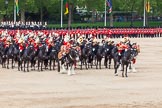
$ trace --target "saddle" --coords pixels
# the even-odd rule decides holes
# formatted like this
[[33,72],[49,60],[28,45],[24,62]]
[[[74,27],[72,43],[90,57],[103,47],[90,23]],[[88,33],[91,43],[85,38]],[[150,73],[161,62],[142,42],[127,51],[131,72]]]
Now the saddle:
[[63,56],[63,52],[61,50],[58,54],[58,59],[61,59]]

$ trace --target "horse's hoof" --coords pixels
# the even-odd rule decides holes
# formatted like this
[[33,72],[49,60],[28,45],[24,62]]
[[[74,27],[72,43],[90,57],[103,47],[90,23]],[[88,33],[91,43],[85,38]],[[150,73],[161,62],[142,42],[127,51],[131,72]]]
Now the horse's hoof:
[[115,76],[118,76],[117,72],[116,74],[115,72]]
[[132,70],[133,73],[134,71],[134,73],[138,71],[134,70]]
[[76,73],[72,73],[72,75],[76,75]]
[[63,70],[59,72],[62,74],[65,74],[66,72],[67,71]]
[[128,69],[127,72],[129,72],[129,73],[133,70]]
[[68,76],[71,76],[73,74],[68,74]]

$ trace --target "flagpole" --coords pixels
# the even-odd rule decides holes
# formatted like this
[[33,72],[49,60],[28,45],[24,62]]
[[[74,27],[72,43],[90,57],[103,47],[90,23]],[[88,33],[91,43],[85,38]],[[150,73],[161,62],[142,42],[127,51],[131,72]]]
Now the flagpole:
[[144,16],[143,21],[143,25],[145,28],[146,24],[146,15],[145,4],[146,4],[145,0],[144,1],[144,14],[143,18]]
[[13,0],[14,2],[14,24],[16,21],[16,7],[15,0]]
[[61,29],[63,26],[63,0],[61,0]]
[[106,26],[106,21],[107,23],[106,18],[106,12],[107,14],[106,9],[107,3],[106,5],[106,0],[105,1],[105,17],[104,22],[104,26]]

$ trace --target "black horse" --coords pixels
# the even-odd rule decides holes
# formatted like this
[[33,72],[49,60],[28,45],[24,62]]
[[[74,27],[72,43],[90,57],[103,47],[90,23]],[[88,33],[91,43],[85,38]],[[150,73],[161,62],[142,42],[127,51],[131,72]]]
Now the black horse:
[[131,61],[131,49],[129,48],[130,49],[125,49],[123,52],[122,57],[121,55],[121,59],[122,73],[122,77],[124,77],[124,71],[125,73],[125,77],[128,77],[127,72],[128,67]]
[[[87,64],[88,57],[90,56],[91,46],[90,44],[86,44],[83,46],[81,46],[81,52],[80,59],[81,63],[80,68],[82,71],[82,65],[85,64],[85,68],[88,69]],[[83,48],[82,49],[82,47],[83,47]]]
[[2,68],[6,67],[5,66],[5,60],[6,62],[5,53],[4,43],[2,41],[0,44],[0,64],[2,64]]
[[53,70],[55,70],[55,63],[57,59],[58,52],[55,46],[52,46],[49,50],[47,55],[48,57],[49,63],[49,67],[51,71],[52,69],[51,66],[52,68],[52,63],[53,65]]
[[[111,61],[113,57],[112,52],[111,54],[113,47],[114,49],[114,46],[110,44],[106,43],[104,46],[104,50],[105,56],[104,54],[105,58],[104,56],[105,60],[104,58],[104,64],[107,69],[108,65],[109,64],[109,68],[110,70]],[[108,61],[109,63],[107,63]]]
[[[42,44],[42,46],[40,46],[38,51],[37,60],[38,60],[38,71],[40,71],[40,67],[41,67],[41,71],[43,71],[43,63],[45,59],[47,59],[46,55],[47,55],[47,47],[46,44]],[[41,66],[40,66],[41,65]]]
[[98,64],[99,62],[99,67],[101,70],[101,62],[104,55],[104,47],[103,46],[99,46],[97,50],[96,57],[96,69],[98,69]]
[[118,53],[118,50],[116,46],[114,46],[114,47],[111,52],[111,53],[113,57],[114,63],[115,75],[117,75],[117,69],[119,68],[120,64],[120,57]]
[[[97,52],[99,45],[97,44],[93,45],[93,43],[87,43],[91,45],[91,49],[88,59],[88,69],[90,65],[92,69],[93,64],[95,64],[96,66],[96,60],[97,62],[96,57]],[[94,63],[93,63],[93,62],[94,62]]]
[[67,55],[67,62],[66,60],[68,71],[68,75],[70,75],[75,74],[74,69],[74,65],[78,60],[79,62],[79,53],[76,49],[72,48],[70,50],[69,48],[69,53]]
[[14,44],[10,44],[8,50],[6,54],[7,65],[7,69],[9,69],[9,64],[10,58],[12,62],[11,61],[12,68],[13,70],[14,66],[14,60],[15,56],[14,58],[14,53],[15,47],[14,49]]
[[[68,75],[70,75],[75,74],[74,69],[74,65],[79,59],[79,52],[74,48],[70,48],[69,51],[70,52],[62,56],[62,58],[58,60],[58,72],[64,73],[66,71],[65,66],[66,64],[68,71]],[[61,72],[60,69],[60,68],[62,68]],[[60,65],[61,63],[61,67]]]
[[[139,52],[136,46],[137,46],[136,43],[133,43],[131,49],[131,60],[129,68],[130,69],[134,72],[136,72],[135,67],[132,65],[134,65],[136,60],[136,56],[137,56]],[[135,47],[134,48],[134,46],[135,46]]]
[[[26,67],[26,63],[27,65],[27,72],[29,72],[29,64],[31,60],[31,54],[33,54],[34,50],[34,46],[33,45],[29,45],[24,51],[23,55],[21,57],[21,63],[24,63],[23,68],[25,69],[23,70],[25,73],[26,69],[25,71]],[[18,66],[18,70],[21,70],[19,68],[21,67]],[[21,65],[22,67],[22,64]]]

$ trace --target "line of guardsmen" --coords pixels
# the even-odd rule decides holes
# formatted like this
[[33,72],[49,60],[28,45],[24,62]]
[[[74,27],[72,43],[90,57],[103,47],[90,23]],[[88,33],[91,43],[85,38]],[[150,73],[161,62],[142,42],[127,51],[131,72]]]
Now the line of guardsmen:
[[40,22],[28,22],[24,23],[19,21],[20,22],[14,22],[8,21],[6,22],[1,22],[0,29],[0,31],[7,29],[9,32],[9,34],[15,34],[15,33],[18,29],[24,33],[24,34],[28,31],[36,31],[36,32],[40,31],[46,34],[49,34],[49,32],[54,32],[58,34],[60,36],[64,36],[68,33],[71,37],[75,37],[75,39],[79,37],[77,36],[83,35],[87,36],[85,37],[87,38],[92,35],[94,37],[101,39],[105,38],[103,37],[105,36],[113,38],[119,38],[125,36],[123,35],[128,35],[128,37],[161,37],[162,35],[162,28],[157,27],[155,28],[119,28],[99,27],[95,27],[89,28],[91,27],[86,27],[80,28],[82,27],[72,28],[47,28],[47,22],[44,22],[43,24]]
[[47,27],[47,22],[43,22],[29,21],[25,22],[25,23],[20,21],[16,22],[12,21],[2,21],[0,24],[0,29],[26,29],[37,30],[46,29]]

